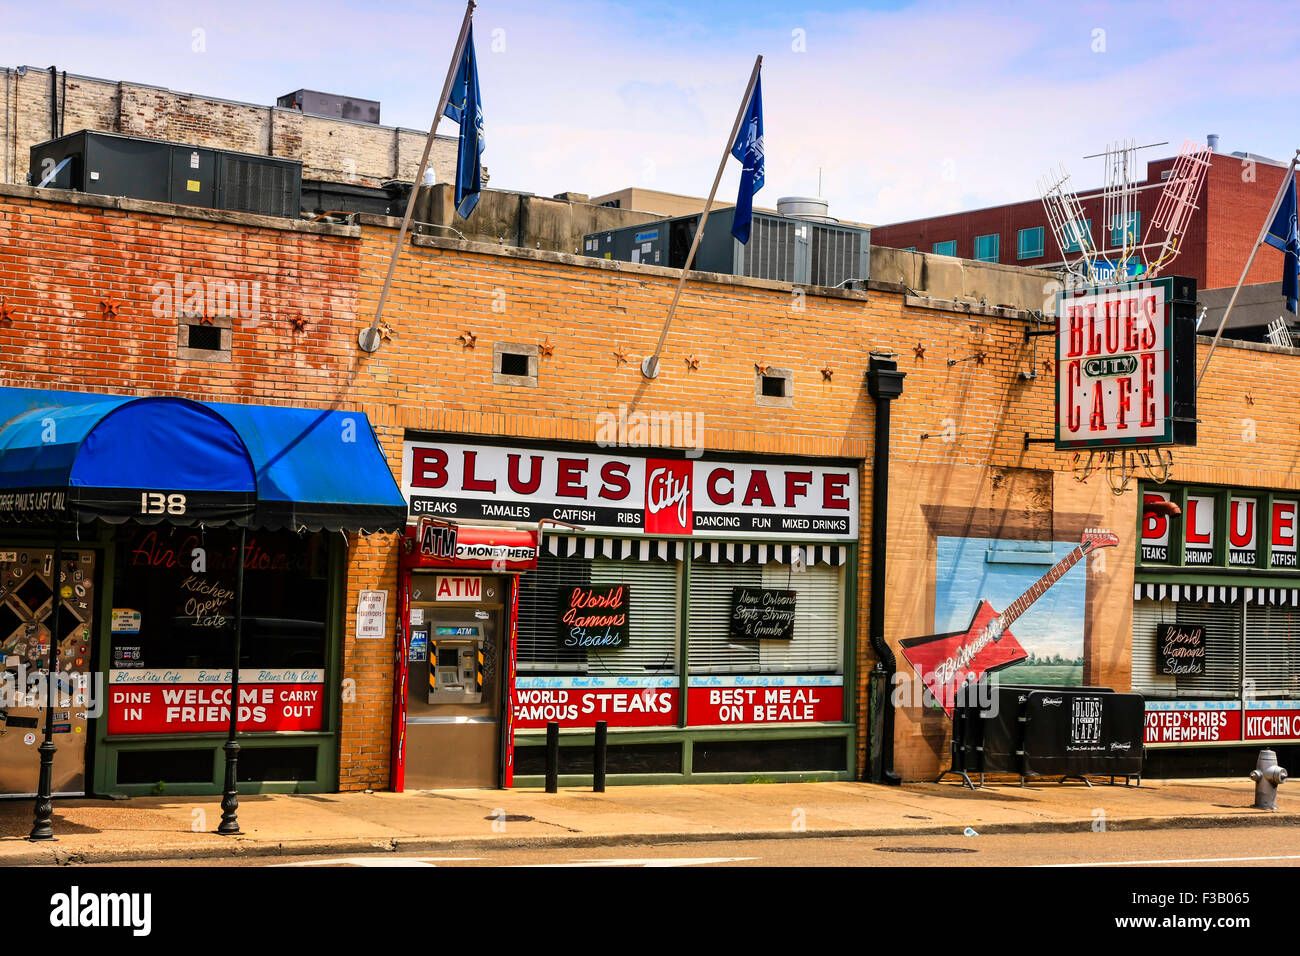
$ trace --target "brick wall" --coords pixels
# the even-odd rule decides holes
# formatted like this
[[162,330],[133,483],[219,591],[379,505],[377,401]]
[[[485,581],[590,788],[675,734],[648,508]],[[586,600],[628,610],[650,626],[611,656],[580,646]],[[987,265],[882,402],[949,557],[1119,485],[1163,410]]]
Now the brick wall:
[[[312,116],[290,109],[235,102],[133,83],[68,75],[65,89],[60,73],[57,96],[65,134],[87,129],[302,160],[304,177],[375,186],[389,179],[415,180],[427,132]],[[24,183],[29,170],[30,146],[52,139],[50,112],[51,93],[48,70],[28,69],[23,76],[13,72],[3,76],[8,115],[0,117],[0,182]],[[430,158],[440,181],[455,181],[456,138],[439,135]]]
[[[863,379],[871,349],[894,349],[908,378],[893,411],[886,637],[891,643],[932,630],[934,509],[966,515],[969,528],[1062,538],[1084,524],[1109,524],[1123,541],[1089,577],[1087,679],[1127,687],[1136,496],[1114,497],[1099,476],[1080,486],[1067,474],[1068,459],[1039,444],[1024,450],[1023,435],[1050,435],[1054,379],[1041,362],[1051,354],[1050,339],[1026,342],[1024,315],[1004,310],[946,306],[908,296],[900,286],[874,282],[868,292],[809,291],[802,303],[785,284],[724,277],[689,282],[656,381],[643,380],[636,366],[652,349],[677,278],[669,269],[419,237],[404,254],[387,314],[392,336],[373,356],[359,352],[355,336],[373,312],[395,233],[376,219],[355,227],[331,227],[98,197],[74,197],[0,186],[0,293],[11,319],[0,321],[0,385],[65,388],[128,394],[184,394],[231,401],[359,408],[369,414],[395,471],[404,428],[594,442],[598,413],[619,407],[703,413],[706,447],[718,450],[864,458],[859,579],[859,674],[874,664],[867,639],[873,405]],[[1300,438],[1290,411],[1299,396],[1300,352],[1235,344],[1220,346],[1202,391],[1200,447],[1176,452],[1176,480],[1300,489]],[[396,588],[392,539],[378,537],[349,543],[344,677],[355,681],[355,700],[342,706],[340,787],[386,787],[392,687],[393,641],[351,640],[358,590]],[[159,286],[182,277],[262,284],[258,321],[236,321],[230,363],[193,362],[177,355],[175,316],[154,311]],[[537,389],[492,385],[492,343],[499,340],[553,343],[555,353],[542,359]],[[916,712],[903,712],[898,723],[899,767],[914,777],[931,773],[945,750],[940,726]],[[755,362],[793,369],[793,408],[758,407],[754,400]],[[1033,367],[1039,378],[1023,382],[1018,373]],[[106,317],[101,300],[121,311]]]

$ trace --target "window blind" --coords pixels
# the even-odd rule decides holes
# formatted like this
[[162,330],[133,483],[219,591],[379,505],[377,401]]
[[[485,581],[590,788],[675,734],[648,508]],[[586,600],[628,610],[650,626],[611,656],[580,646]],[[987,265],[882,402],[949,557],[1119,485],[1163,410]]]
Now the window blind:
[[1250,606],[1247,612],[1245,654],[1245,677],[1255,698],[1279,697],[1288,698],[1300,698],[1300,608],[1273,606],[1262,607]]
[[[693,563],[690,578],[688,663],[691,673],[842,673],[843,658],[843,568],[809,564],[803,572],[794,572],[787,564]],[[733,587],[784,589],[796,591],[795,619],[792,640],[733,641],[730,632]]]
[[[537,569],[521,576],[518,628],[518,653],[520,673],[557,673],[603,675],[673,674],[677,671],[680,570],[679,562],[614,560],[604,558],[560,557],[541,552]],[[575,586],[602,586],[621,583],[629,586],[629,635],[627,647],[590,649],[564,647],[558,639],[557,622],[562,596]]]
[[[1240,696],[1243,613],[1243,604],[1210,604],[1187,602],[1141,600],[1134,603],[1132,678],[1133,689],[1154,698],[1235,700]],[[1204,626],[1206,650],[1204,674],[1164,677],[1157,675],[1157,647],[1159,625],[1164,622]]]

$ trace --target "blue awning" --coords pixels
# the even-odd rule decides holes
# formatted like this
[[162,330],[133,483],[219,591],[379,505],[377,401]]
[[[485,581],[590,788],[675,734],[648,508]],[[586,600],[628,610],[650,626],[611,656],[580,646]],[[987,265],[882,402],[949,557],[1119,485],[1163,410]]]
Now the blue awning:
[[366,415],[358,412],[228,404],[169,397],[135,398],[49,390],[2,388],[0,392],[0,518],[27,523],[60,519],[219,524],[302,530],[400,531],[406,522],[406,506]]

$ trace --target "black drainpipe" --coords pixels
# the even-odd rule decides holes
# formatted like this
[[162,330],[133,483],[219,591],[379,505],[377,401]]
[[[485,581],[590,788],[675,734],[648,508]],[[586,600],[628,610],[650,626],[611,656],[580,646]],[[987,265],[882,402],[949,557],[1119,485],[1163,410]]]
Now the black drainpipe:
[[901,784],[901,778],[894,771],[894,718],[893,693],[896,658],[884,639],[884,615],[885,597],[891,402],[901,395],[905,373],[898,371],[894,354],[873,352],[870,356],[867,377],[869,392],[875,402],[875,443],[873,459],[872,519],[869,633],[871,644],[878,658],[873,678],[876,683],[876,699],[883,710],[883,726],[881,736],[881,781],[891,785]]
[[49,69],[50,79],[50,138],[54,139],[59,137],[58,105],[59,101],[57,77],[57,66],[51,65]]

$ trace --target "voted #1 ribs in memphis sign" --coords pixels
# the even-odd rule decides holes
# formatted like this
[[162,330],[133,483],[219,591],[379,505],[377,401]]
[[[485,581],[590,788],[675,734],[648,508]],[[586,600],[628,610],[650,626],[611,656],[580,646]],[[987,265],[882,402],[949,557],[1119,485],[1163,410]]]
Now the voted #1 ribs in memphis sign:
[[1173,373],[1170,312],[1171,287],[1168,279],[1059,295],[1057,306],[1056,421],[1056,448],[1063,449],[1122,445],[1171,444],[1174,440],[1172,411]]

